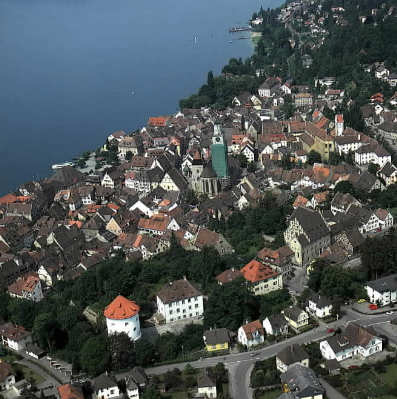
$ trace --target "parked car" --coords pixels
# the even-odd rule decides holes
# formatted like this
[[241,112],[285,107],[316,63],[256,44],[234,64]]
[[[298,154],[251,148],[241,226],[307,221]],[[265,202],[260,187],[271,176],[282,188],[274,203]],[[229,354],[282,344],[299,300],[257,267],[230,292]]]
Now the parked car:
[[334,333],[335,331],[336,330],[332,328],[328,328],[330,329],[327,329],[327,333]]
[[356,302],[359,303],[363,303],[367,301],[364,299],[360,299]]
[[392,315],[393,313],[393,311],[389,311],[385,313],[388,315]]
[[379,307],[375,304],[370,304],[369,307],[370,310],[377,310],[378,308]]

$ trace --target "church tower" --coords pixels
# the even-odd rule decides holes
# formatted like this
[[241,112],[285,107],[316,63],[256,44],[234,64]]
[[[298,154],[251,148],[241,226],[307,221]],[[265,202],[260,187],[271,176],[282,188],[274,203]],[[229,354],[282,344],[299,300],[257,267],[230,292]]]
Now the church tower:
[[343,114],[336,114],[335,117],[335,128],[336,136],[342,136],[344,131],[344,121]]
[[218,188],[218,179],[216,174],[212,166],[211,160],[210,162],[208,162],[203,171],[200,177],[201,177],[202,193],[207,194],[209,198],[211,198],[217,195],[219,191]]
[[203,161],[201,155],[199,151],[195,151],[191,167],[191,172],[190,181],[192,190],[196,192],[201,193],[202,192],[202,188],[200,178],[204,168]]
[[214,134],[212,138],[211,151],[212,167],[216,174],[219,179],[227,179],[229,176],[228,166],[227,151],[227,145],[225,142],[223,134],[221,128],[219,124],[215,124],[214,129]]

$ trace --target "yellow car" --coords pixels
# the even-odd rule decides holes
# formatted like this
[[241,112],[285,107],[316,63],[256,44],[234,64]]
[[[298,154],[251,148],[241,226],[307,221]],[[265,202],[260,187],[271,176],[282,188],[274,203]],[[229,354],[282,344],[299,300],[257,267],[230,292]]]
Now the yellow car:
[[364,299],[360,299],[356,302],[359,303],[363,303],[367,301]]

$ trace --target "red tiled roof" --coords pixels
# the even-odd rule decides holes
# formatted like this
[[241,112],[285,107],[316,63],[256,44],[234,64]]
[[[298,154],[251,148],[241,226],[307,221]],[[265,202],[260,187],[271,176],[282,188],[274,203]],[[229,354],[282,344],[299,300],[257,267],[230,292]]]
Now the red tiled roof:
[[22,295],[22,292],[32,292],[40,281],[39,276],[35,273],[31,273],[24,276],[20,277],[13,283],[8,287],[8,291],[16,295]]
[[269,266],[263,264],[257,260],[253,259],[246,265],[241,269],[241,273],[242,273],[244,278],[249,281],[253,283],[269,279],[278,275],[279,274]]
[[243,329],[248,339],[252,339],[254,333],[258,331],[260,335],[264,335],[264,330],[260,321],[259,320],[255,320],[255,321],[249,323],[242,326]]
[[152,126],[162,127],[166,126],[166,122],[168,121],[169,117],[163,117],[159,116],[161,117],[149,117],[149,119],[148,124]]
[[216,280],[223,284],[229,283],[230,282],[241,276],[242,276],[240,270],[231,268],[233,269],[228,269],[216,276]]
[[60,397],[60,399],[84,399],[84,395],[82,389],[79,387],[69,384],[65,384],[57,387],[58,392]]
[[140,308],[135,302],[129,300],[123,296],[119,295],[105,308],[104,312],[104,316],[109,319],[117,320],[121,320],[131,318],[139,312]]
[[170,221],[169,217],[163,214],[154,214],[150,219],[142,218],[139,220],[138,225],[138,229],[151,230],[160,231],[164,232],[166,230],[168,225]]

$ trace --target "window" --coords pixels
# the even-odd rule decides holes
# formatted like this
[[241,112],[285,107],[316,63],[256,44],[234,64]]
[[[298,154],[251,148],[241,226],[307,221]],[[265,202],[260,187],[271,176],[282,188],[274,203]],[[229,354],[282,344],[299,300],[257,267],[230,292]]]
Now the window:
[[195,308],[198,308],[198,304],[195,304]]

